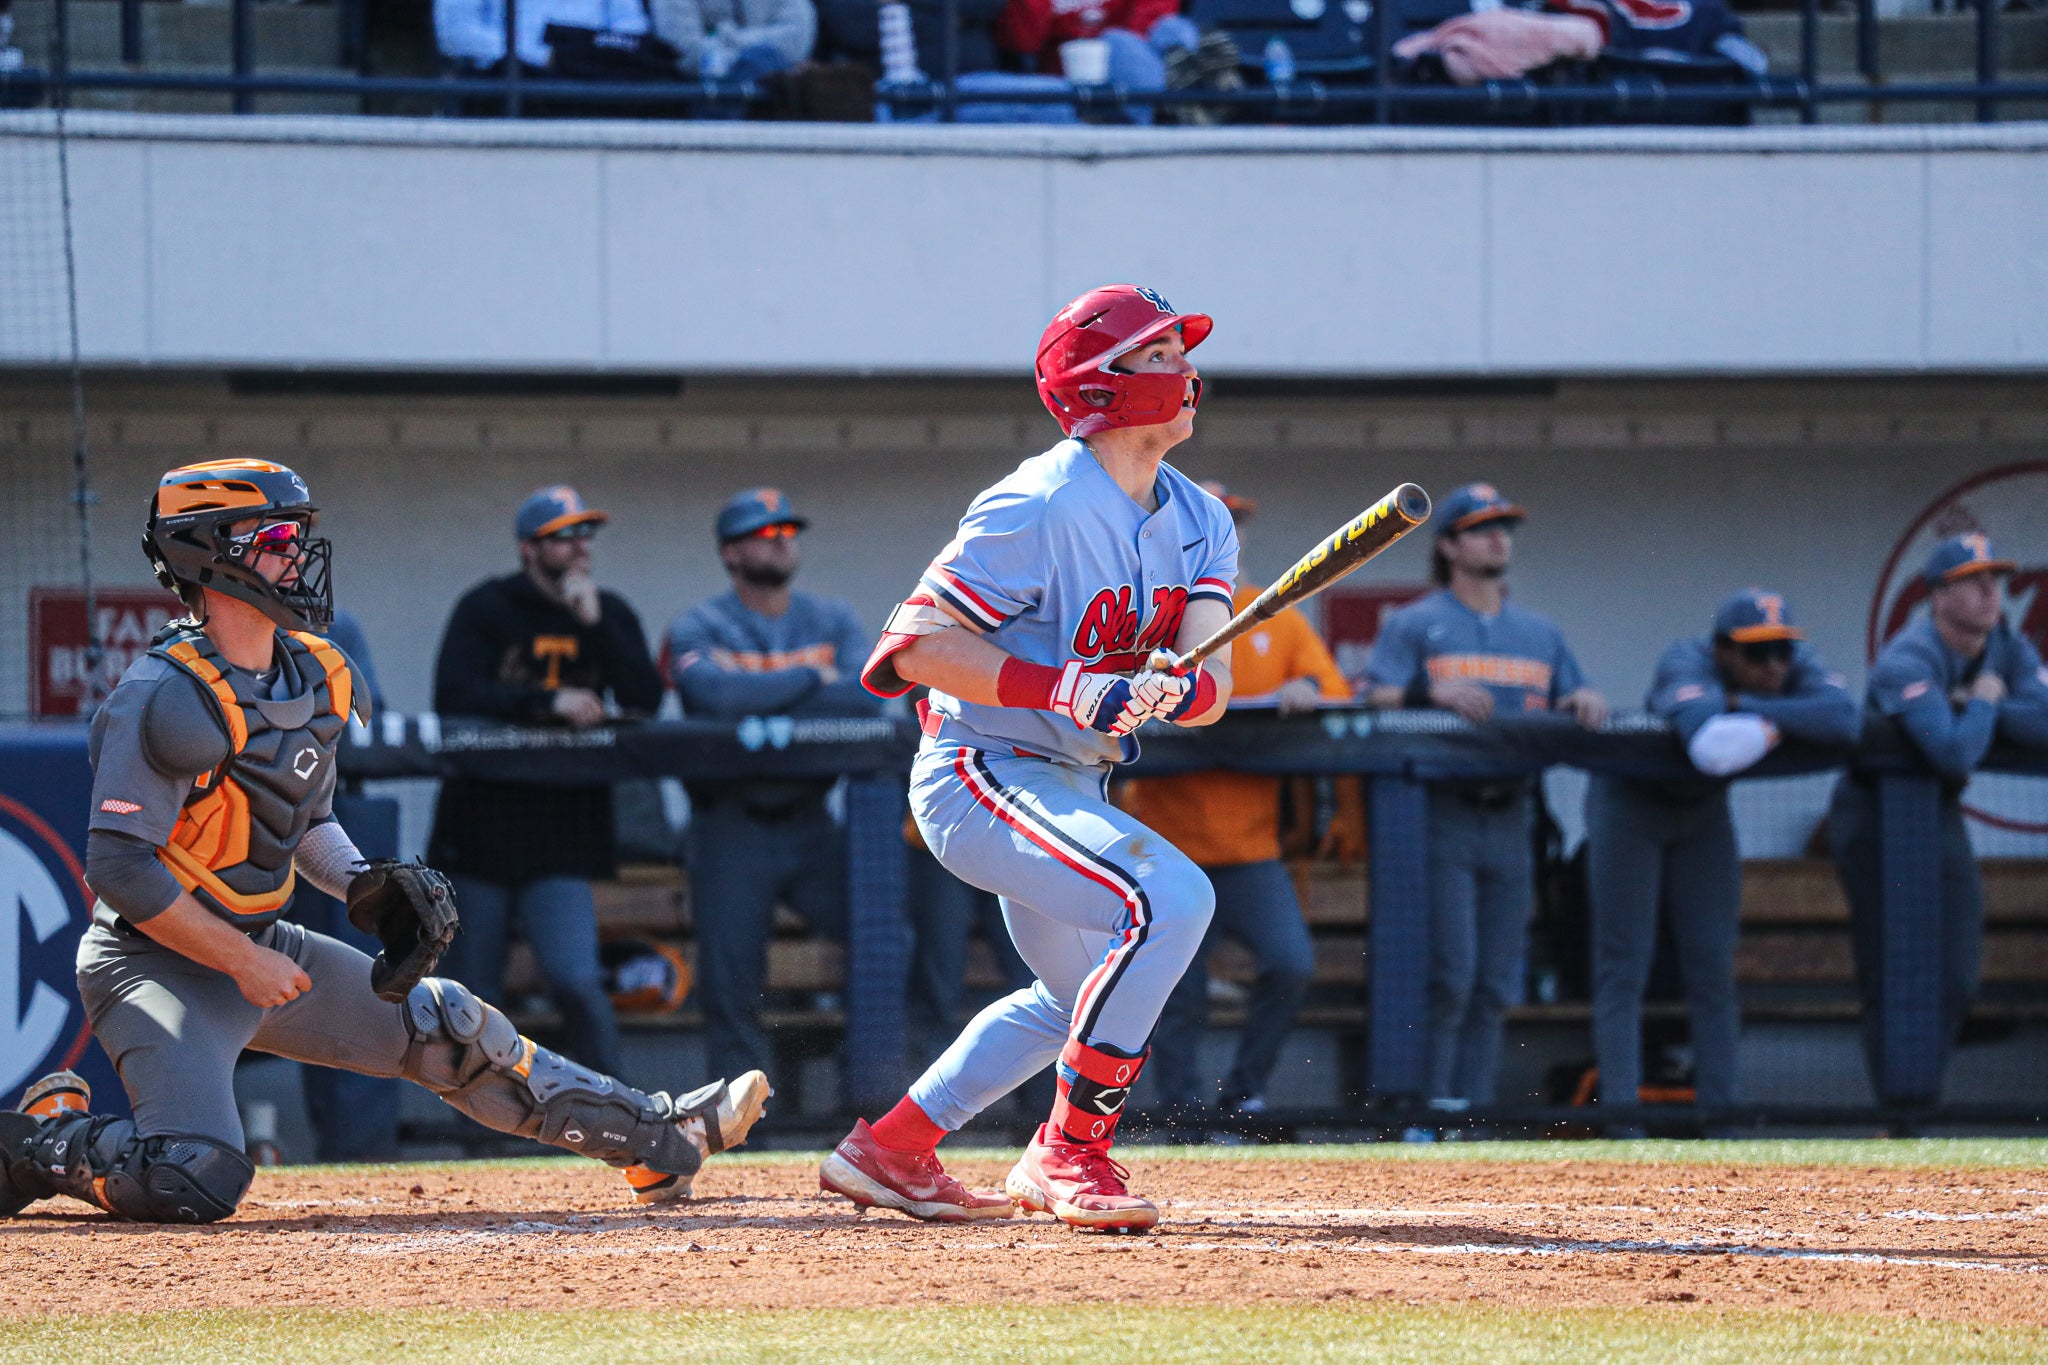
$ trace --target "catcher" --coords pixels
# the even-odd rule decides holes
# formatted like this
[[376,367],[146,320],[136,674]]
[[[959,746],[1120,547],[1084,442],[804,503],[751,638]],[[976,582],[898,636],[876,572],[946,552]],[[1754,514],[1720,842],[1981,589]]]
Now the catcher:
[[[336,746],[351,714],[365,716],[346,657],[317,633],[331,622],[330,542],[312,537],[315,508],[298,474],[262,460],[224,460],[170,470],[149,505],[143,545],[160,581],[184,600],[193,617],[169,624],[95,717],[89,743],[95,774],[85,876],[98,901],[77,955],[79,988],[95,1033],[120,1073],[135,1118],[91,1114],[84,1082],[64,1071],[30,1085],[17,1111],[0,1112],[0,1216],[61,1193],[134,1221],[211,1223],[233,1213],[253,1177],[232,1092],[232,1066],[245,1047],[310,1063],[413,1080],[488,1127],[559,1146],[619,1166],[641,1204],[686,1199],[705,1156],[742,1143],[771,1092],[760,1071],[677,1096],[643,1093],[537,1046],[461,983],[429,975],[457,929],[447,880],[426,866],[365,862],[331,814]],[[383,942],[377,959],[280,918],[300,877],[346,902],[351,920]]]

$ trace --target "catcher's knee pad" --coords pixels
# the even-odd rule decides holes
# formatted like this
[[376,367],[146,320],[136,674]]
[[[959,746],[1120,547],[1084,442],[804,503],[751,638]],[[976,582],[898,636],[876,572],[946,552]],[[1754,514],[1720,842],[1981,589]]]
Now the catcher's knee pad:
[[[702,1153],[675,1124],[681,1116],[665,1096],[648,1096],[604,1074],[575,1063],[526,1039],[504,1014],[452,979],[426,978],[409,993],[403,1009],[412,1038],[403,1073],[486,1122],[502,1112],[506,1130],[618,1165],[643,1164],[665,1172],[692,1174],[701,1166]],[[481,1098],[485,1090],[511,1097],[518,1112],[506,1113]],[[436,1061],[437,1043],[454,1046],[453,1059]]]
[[130,1119],[80,1114],[47,1120],[8,1169],[11,1183],[34,1198],[63,1193],[140,1223],[212,1223],[233,1214],[253,1179],[254,1165],[244,1153],[212,1138],[187,1134],[138,1136]]

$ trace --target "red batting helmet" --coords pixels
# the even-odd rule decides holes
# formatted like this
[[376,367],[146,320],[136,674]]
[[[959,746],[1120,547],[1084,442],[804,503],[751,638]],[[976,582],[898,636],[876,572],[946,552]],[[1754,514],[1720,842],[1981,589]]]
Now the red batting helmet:
[[1177,327],[1189,352],[1210,335],[1214,320],[1203,314],[1179,314],[1156,291],[1124,283],[1091,289],[1060,310],[1042,335],[1036,359],[1036,380],[1041,399],[1068,436],[1085,436],[1111,428],[1161,424],[1172,421],[1183,405],[1196,406],[1201,394],[1201,380],[1193,380],[1193,397],[1186,397],[1190,381],[1181,375],[1120,373],[1110,368],[1117,359]]

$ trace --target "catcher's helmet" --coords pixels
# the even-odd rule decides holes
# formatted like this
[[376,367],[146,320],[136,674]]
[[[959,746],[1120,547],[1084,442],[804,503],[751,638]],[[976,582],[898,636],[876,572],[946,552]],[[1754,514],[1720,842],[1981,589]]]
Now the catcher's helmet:
[[1127,374],[1110,369],[1115,360],[1178,327],[1185,349],[1191,351],[1210,334],[1214,321],[1205,314],[1179,314],[1156,291],[1128,284],[1113,284],[1088,291],[1060,310],[1043,333],[1036,358],[1036,382],[1042,400],[1068,436],[1084,436],[1112,428],[1169,423],[1184,405],[1198,405],[1202,384],[1185,376],[1164,374]]
[[[332,625],[331,544],[309,536],[315,508],[303,479],[287,467],[255,459],[229,459],[178,467],[164,474],[148,508],[142,544],[160,583],[199,611],[198,589],[208,588],[256,606],[281,628],[324,632]],[[290,562],[279,583],[271,581],[252,567],[256,555],[267,550]],[[252,521],[235,535],[229,528]]]

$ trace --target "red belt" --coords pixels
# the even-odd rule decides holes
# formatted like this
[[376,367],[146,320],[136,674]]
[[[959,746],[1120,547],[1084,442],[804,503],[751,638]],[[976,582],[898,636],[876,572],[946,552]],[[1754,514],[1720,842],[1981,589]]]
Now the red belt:
[[[944,717],[930,706],[928,698],[921,698],[916,704],[916,712],[921,732],[925,737],[936,738],[940,732]],[[1017,757],[1039,759],[1044,757],[1013,745],[1010,752]]]

